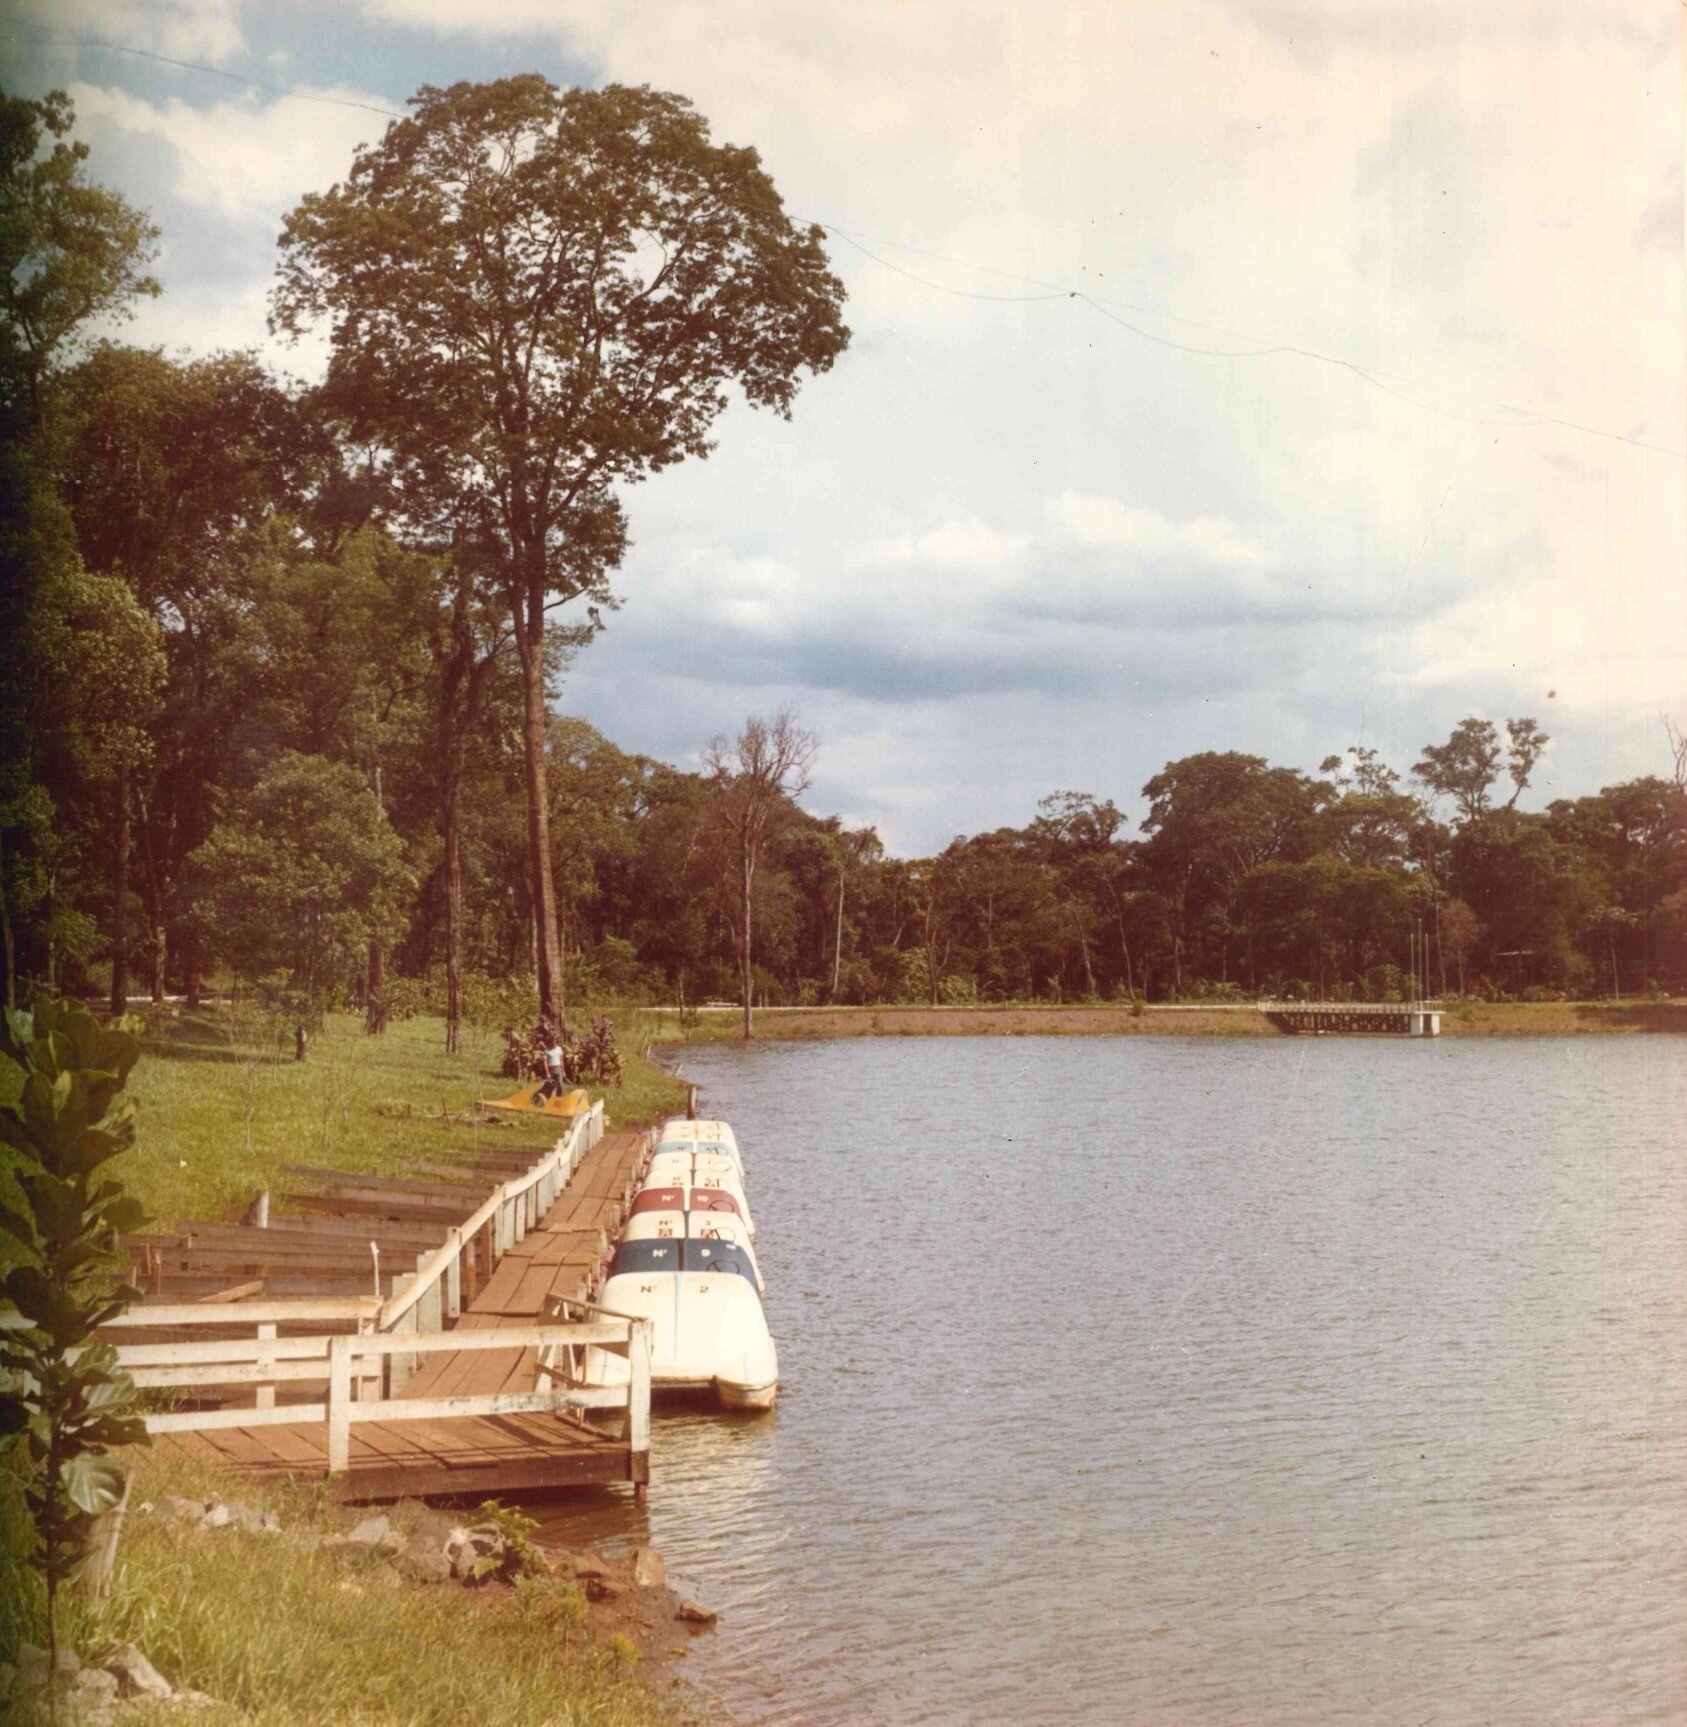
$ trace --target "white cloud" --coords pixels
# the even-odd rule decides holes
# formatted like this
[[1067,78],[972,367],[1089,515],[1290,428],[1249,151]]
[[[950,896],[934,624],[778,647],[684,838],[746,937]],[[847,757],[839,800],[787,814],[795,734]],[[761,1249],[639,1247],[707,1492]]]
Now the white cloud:
[[18,14],[34,26],[51,28],[55,37],[120,43],[146,52],[224,64],[244,45],[238,19],[242,0],[19,0]]
[[[158,139],[174,152],[174,175],[170,191],[186,205],[279,230],[280,216],[310,190],[325,189],[345,174],[355,145],[376,138],[385,124],[377,115],[347,108],[316,107],[303,122],[299,104],[237,98],[198,107],[178,97],[154,104],[118,89],[78,83],[70,91],[80,118],[127,136]],[[374,102],[366,93],[336,90],[316,93]]]

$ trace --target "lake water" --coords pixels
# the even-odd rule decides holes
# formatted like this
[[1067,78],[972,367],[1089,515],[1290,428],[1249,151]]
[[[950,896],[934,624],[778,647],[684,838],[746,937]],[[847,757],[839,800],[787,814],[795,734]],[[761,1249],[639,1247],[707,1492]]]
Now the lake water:
[[739,1721],[837,1727],[1176,1727],[1401,1724],[1594,1727],[1687,1721],[1687,1041],[1664,1038],[1399,1041],[1134,1038],[857,1040],[688,1049],[684,1069],[741,1136],[782,1371],[780,1406],[769,1418],[659,1417],[648,1508],[620,1499],[547,1519],[558,1538],[649,1539],[683,1588],[723,1614],[686,1667]]

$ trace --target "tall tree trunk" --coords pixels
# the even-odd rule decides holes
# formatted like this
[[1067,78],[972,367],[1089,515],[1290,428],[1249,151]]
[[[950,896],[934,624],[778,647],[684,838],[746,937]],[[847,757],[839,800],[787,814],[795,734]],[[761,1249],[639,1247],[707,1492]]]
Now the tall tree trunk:
[[1135,991],[1131,956],[1122,916],[1116,913],[1116,920],[1128,994],[1131,1000],[1135,1000]]
[[1086,981],[1086,994],[1093,998],[1097,994],[1086,931],[1080,916],[1074,911],[1074,920],[1079,939],[1081,958]]
[[535,600],[523,615],[518,607],[517,645],[524,691],[523,718],[526,790],[528,795],[529,874],[532,888],[536,964],[541,1018],[552,1024],[559,1034],[566,1029],[566,1002],[556,898],[551,859],[546,761],[546,712],[544,682],[544,620],[542,604]]
[[839,986],[841,971],[841,943],[843,920],[845,885],[845,871],[843,865],[840,861],[834,951],[834,968],[831,986],[831,999],[835,1002]]
[[[387,1028],[388,1016],[385,986],[384,945],[381,934],[371,935],[368,948],[365,1032],[370,1035],[383,1035]],[[373,769],[373,788],[381,822],[386,823],[383,768],[377,755]]]
[[4,1006],[9,1009],[16,1008],[16,953],[14,933],[10,912],[10,904],[6,886],[6,871],[4,841],[4,827],[0,824],[0,961],[4,966]]
[[457,766],[453,764],[448,776],[443,809],[443,832],[446,898],[446,1049],[451,1055],[459,1052],[462,1009],[463,882]]
[[746,1042],[753,1037],[752,992],[752,892],[753,864],[749,843],[746,839],[741,850],[742,984],[742,1004],[743,1032]]
[[388,1015],[385,994],[384,945],[379,937],[375,936],[369,941],[366,1013],[366,1034],[381,1035],[387,1029]]
[[131,842],[130,803],[130,777],[128,763],[119,765],[117,781],[117,823],[115,839],[111,913],[112,923],[112,965],[110,999],[110,1012],[114,1017],[126,1011],[128,983],[129,905],[129,877]]
[[139,823],[142,891],[150,930],[151,1001],[162,1005],[166,995],[169,945],[164,899],[157,863],[150,803],[142,786],[136,786],[134,800]]
[[924,923],[922,944],[927,962],[929,1003],[934,1010],[939,1004],[937,940],[935,921],[935,886],[929,899]]

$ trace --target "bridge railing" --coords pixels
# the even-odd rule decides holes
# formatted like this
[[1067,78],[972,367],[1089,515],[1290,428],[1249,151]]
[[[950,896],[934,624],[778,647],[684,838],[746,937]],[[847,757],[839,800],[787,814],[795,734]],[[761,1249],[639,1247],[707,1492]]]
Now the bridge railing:
[[[360,1423],[529,1413],[624,1412],[624,1434],[634,1455],[649,1452],[650,1322],[594,1308],[588,1316],[523,1327],[512,1326],[411,1336],[367,1331],[264,1338],[237,1337],[118,1346],[118,1360],[141,1388],[164,1391],[252,1384],[261,1391],[289,1381],[327,1382],[321,1401],[159,1411],[144,1416],[148,1434],[278,1426],[326,1425],[327,1471],[337,1475],[349,1468],[351,1428]],[[380,1394],[382,1364],[390,1355],[471,1352],[491,1349],[538,1351],[545,1385],[532,1391],[414,1399]],[[628,1357],[628,1381],[611,1385],[588,1385],[566,1365],[582,1358],[587,1346]],[[252,1304],[274,1311],[297,1303]]]

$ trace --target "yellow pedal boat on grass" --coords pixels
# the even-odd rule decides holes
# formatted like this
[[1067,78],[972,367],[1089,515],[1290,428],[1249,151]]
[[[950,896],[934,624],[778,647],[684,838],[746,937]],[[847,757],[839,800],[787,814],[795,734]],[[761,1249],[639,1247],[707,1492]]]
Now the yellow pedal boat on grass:
[[500,1100],[481,1100],[479,1107],[557,1119],[570,1120],[587,1112],[591,1108],[585,1089],[576,1088],[557,1096],[541,1097],[549,1082],[535,1081]]

